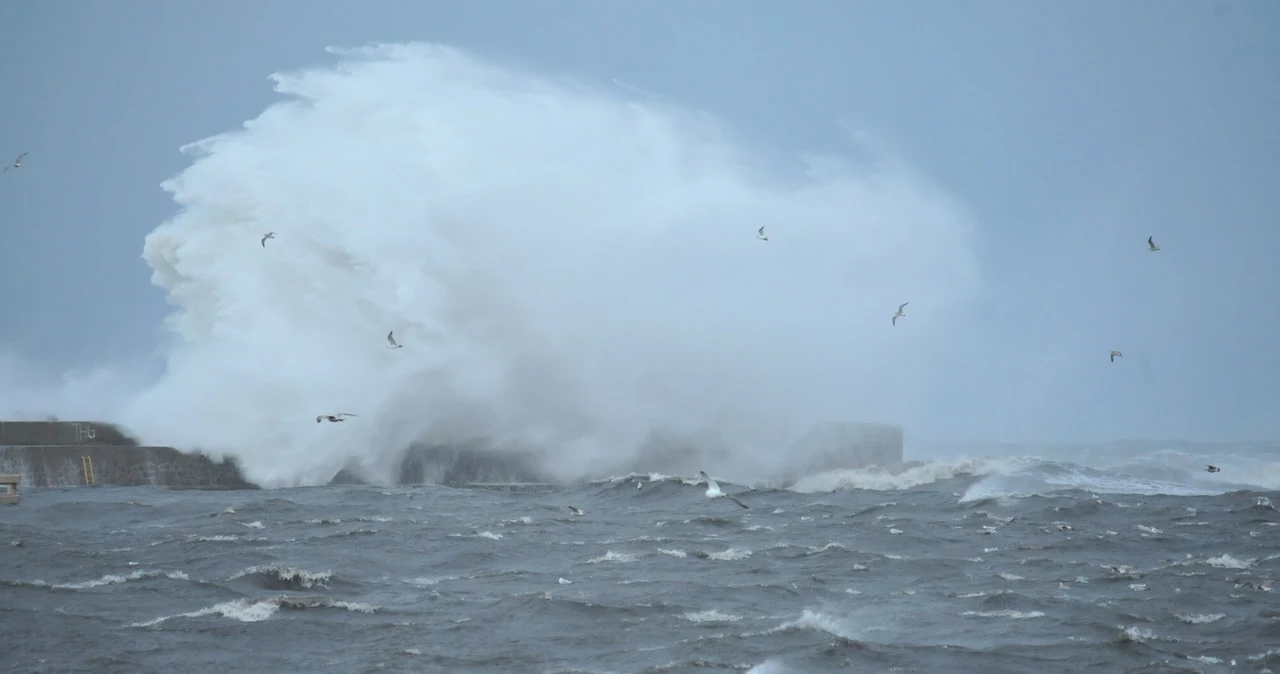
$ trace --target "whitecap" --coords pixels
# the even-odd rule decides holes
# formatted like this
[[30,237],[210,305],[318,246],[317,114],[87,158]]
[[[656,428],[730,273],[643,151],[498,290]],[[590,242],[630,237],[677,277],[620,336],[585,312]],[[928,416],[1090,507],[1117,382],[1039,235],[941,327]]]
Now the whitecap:
[[1027,619],[1043,617],[1045,614],[1040,611],[1027,611],[1005,610],[983,611],[965,611],[961,615],[967,617],[999,618],[1016,619]]
[[708,552],[706,556],[710,559],[726,561],[730,561],[746,559],[752,555],[751,550],[746,550],[734,548],[730,548],[723,551],[717,552]]
[[247,576],[259,574],[273,576],[281,581],[290,582],[296,582],[298,586],[304,588],[327,587],[333,576],[332,572],[313,572],[286,566],[269,564],[252,566],[237,572],[231,576],[228,580],[236,580]]
[[722,624],[739,622],[742,618],[739,616],[722,613],[713,609],[703,611],[686,613],[681,616],[685,620],[700,624]]
[[226,618],[244,622],[259,622],[267,619],[278,611],[279,605],[273,600],[260,600],[238,599],[222,603],[204,609],[170,616],[165,616],[142,622],[130,624],[129,627],[152,627],[167,621],[179,618],[197,618],[209,615],[218,614]]
[[1175,613],[1175,617],[1184,622],[1191,624],[1206,624],[1214,622],[1225,617],[1224,613],[1202,614]]
[[635,561],[637,557],[635,554],[608,551],[603,555],[590,559],[587,563],[595,564],[608,562],[621,563],[627,563]]
[[1208,558],[1202,561],[1207,564],[1216,568],[1235,569],[1247,569],[1257,560],[1253,558],[1242,560],[1225,553],[1216,557]]

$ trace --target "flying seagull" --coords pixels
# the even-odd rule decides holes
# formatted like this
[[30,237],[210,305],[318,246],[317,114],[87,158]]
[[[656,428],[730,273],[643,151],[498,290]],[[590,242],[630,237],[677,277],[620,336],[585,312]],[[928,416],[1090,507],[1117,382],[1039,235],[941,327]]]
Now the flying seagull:
[[896,326],[896,320],[901,317],[905,316],[904,308],[909,304],[909,302],[905,302],[898,307],[898,311],[892,318],[892,324]]
[[389,343],[389,349],[395,349],[402,348],[402,345],[397,343],[393,336],[393,330],[387,334],[387,339]]
[[1208,465],[1205,472],[1214,473],[1220,472],[1220,468],[1217,467],[1212,465]]
[[761,226],[758,231],[757,238],[768,242],[768,237],[764,235],[764,226]]
[[1112,350],[1110,353],[1110,361],[1113,362],[1118,357],[1123,357],[1123,355],[1120,351]]
[[265,244],[266,240],[273,239],[275,238],[275,232],[268,232],[262,237],[261,242],[263,248],[265,248]]
[[1149,236],[1148,241],[1149,251],[1154,252],[1161,249],[1154,243],[1152,236]]
[[18,156],[13,164],[9,166],[5,166],[2,172],[7,172],[11,168],[21,168],[23,158],[26,156],[27,152],[23,152]]
[[705,494],[708,498],[728,498],[744,509],[748,509],[748,506],[732,496],[726,495],[722,492],[716,481],[709,476],[703,471],[699,471],[699,476],[708,483],[708,487]]
[[339,413],[335,415],[318,415],[315,422],[319,423],[323,420],[327,420],[331,422],[341,422],[345,421],[345,417],[354,417],[359,415],[347,413]]
[[582,516],[586,514],[583,511],[572,505],[567,506],[571,512],[576,516]]

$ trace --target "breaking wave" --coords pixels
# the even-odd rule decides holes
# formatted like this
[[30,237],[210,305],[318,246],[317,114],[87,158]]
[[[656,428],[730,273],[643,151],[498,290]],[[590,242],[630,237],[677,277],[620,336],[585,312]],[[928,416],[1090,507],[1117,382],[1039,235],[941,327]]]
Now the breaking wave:
[[971,479],[960,499],[965,502],[999,498],[1042,495],[1071,490],[1078,490],[1101,494],[1117,494],[1191,496],[1216,495],[1238,490],[1280,490],[1280,457],[1269,457],[1253,448],[1244,448],[1225,462],[1231,473],[1206,474],[1193,456],[1171,461],[1165,452],[1157,452],[1129,458],[1109,465],[1095,466],[1031,456],[1010,456],[909,462],[893,465],[826,471],[803,477],[789,487],[794,491],[805,493],[850,489],[889,491],[902,490],[959,478]]
[[[273,76],[282,99],[236,130],[191,144],[192,165],[164,184],[179,212],[146,237],[142,256],[173,306],[160,376],[138,386],[132,368],[110,367],[54,384],[2,391],[5,406],[119,423],[142,442],[236,458],[247,479],[264,487],[323,484],[344,468],[389,482],[413,443],[483,443],[528,454],[561,479],[608,474],[657,430],[715,434],[729,449],[722,463],[767,467],[787,438],[855,409],[861,419],[906,419],[929,406],[936,359],[951,347],[942,326],[963,316],[979,285],[971,228],[964,208],[864,135],[850,140],[867,162],[810,156],[781,161],[706,115],[635,97],[632,91],[509,67],[445,47],[411,43],[337,51],[338,64]],[[906,297],[928,310],[912,316],[913,331],[883,329],[888,313]],[[911,359],[864,358],[857,351],[911,351]],[[316,414],[357,414],[341,424],[315,423]],[[386,349],[390,330],[404,348]]]

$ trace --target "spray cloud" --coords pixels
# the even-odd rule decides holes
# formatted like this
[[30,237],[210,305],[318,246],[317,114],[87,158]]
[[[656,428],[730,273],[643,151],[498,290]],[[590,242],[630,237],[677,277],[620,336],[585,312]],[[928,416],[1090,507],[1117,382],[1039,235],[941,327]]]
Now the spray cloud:
[[[323,483],[350,463],[386,476],[408,444],[423,438],[445,441],[482,437],[545,457],[547,470],[567,479],[620,467],[654,429],[716,433],[748,464],[766,465],[812,423],[828,419],[909,423],[929,402],[934,360],[946,352],[946,324],[961,318],[979,283],[964,209],[885,151],[869,163],[805,156],[801,176],[734,137],[725,125],[705,115],[637,99],[632,92],[502,66],[451,48],[412,43],[336,51],[339,65],[273,76],[284,98],[238,130],[190,145],[195,162],[165,185],[180,209],[146,238],[143,257],[173,304],[163,374],[125,386],[101,373],[51,388],[22,390],[28,409],[117,422],[144,442],[237,457],[249,479],[265,486]],[[315,414],[358,413],[344,424],[315,424]],[[906,300],[909,316],[892,328],[889,315]],[[405,348],[385,349],[390,329]],[[754,236],[765,225],[768,243]]]

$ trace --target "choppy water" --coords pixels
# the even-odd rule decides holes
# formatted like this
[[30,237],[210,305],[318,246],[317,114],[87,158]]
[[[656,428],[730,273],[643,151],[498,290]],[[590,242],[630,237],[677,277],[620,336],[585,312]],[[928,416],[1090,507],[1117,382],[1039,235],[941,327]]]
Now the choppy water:
[[812,492],[755,489],[739,496],[751,509],[707,499],[691,479],[633,476],[546,493],[507,493],[439,487],[328,487],[235,492],[177,492],[146,488],[28,489],[20,506],[0,508],[0,669],[24,672],[400,671],[411,672],[825,672],[834,670],[928,672],[1280,672],[1280,526],[1274,491],[1119,494],[1073,488],[1037,495],[983,497],[990,478],[963,473],[907,487]]

